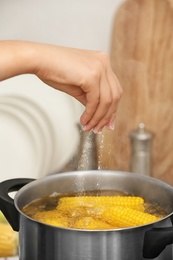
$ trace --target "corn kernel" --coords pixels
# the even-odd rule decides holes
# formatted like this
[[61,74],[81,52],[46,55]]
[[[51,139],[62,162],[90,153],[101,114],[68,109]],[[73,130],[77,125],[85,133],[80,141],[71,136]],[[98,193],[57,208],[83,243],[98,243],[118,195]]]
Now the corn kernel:
[[92,217],[83,217],[81,218],[75,222],[74,227],[78,229],[96,230],[107,229],[112,229],[113,227],[109,224],[108,223],[103,221],[99,219],[95,219]]
[[138,211],[130,208],[118,207],[110,207],[109,210],[102,208],[101,212],[100,213],[100,218],[107,222],[113,226],[116,226],[120,228],[125,228],[138,226],[148,224],[155,221],[159,220],[159,218],[155,216],[148,213]]
[[61,203],[67,207],[71,206],[76,207],[82,206],[84,207],[103,206],[119,206],[132,207],[136,207],[143,204],[144,202],[143,198],[139,197],[127,196],[78,196],[76,197],[65,197],[60,199],[59,201],[59,205],[61,205]]
[[34,219],[38,221],[42,222],[46,224],[62,227],[70,227],[71,223],[71,218],[69,218],[65,216],[64,216],[59,212],[56,210],[49,210],[51,211],[46,211],[38,212],[34,215]]

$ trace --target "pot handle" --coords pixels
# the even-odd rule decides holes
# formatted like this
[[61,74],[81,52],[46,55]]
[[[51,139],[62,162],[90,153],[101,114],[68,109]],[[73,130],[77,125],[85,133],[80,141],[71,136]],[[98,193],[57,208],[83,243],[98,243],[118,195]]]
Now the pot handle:
[[152,230],[146,231],[144,238],[143,253],[143,257],[146,258],[152,259],[157,257],[163,251],[167,245],[169,245],[173,243],[173,227],[168,227],[166,228],[153,228]]
[[6,218],[13,229],[13,230],[18,231],[19,231],[19,214],[16,208],[15,209],[14,201],[9,195],[8,193],[10,192],[17,191],[25,185],[31,182],[32,181],[34,181],[34,179],[26,178],[19,178],[15,179],[11,179],[4,181],[0,183],[0,209]]

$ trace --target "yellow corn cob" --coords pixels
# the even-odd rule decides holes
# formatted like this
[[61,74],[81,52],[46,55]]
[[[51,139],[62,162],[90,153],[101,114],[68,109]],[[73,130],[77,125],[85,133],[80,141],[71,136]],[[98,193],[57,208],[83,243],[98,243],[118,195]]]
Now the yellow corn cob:
[[77,207],[81,206],[85,207],[102,206],[118,206],[131,207],[133,208],[144,204],[144,199],[140,197],[126,196],[78,196],[76,197],[65,197],[60,199],[59,201],[59,205],[63,204],[63,206],[68,208],[69,206],[73,207]]
[[44,211],[36,212],[33,217],[35,219],[39,221],[43,221],[43,222],[47,220],[48,219],[52,220],[58,218],[62,217],[61,213],[60,213],[56,210],[52,210],[48,211]]
[[4,223],[0,223],[0,257],[8,257],[13,256],[17,254],[18,246],[18,236],[17,232],[13,231],[9,224]]
[[101,230],[105,229],[120,228],[124,228],[138,226],[154,222],[160,219],[160,218],[150,214],[144,212],[145,210],[145,204],[143,198],[139,197],[127,196],[81,196],[77,197],[65,197],[60,199],[56,209],[50,211],[38,212],[32,217],[42,222],[56,226],[69,228]]
[[116,207],[110,207],[109,210],[102,208],[100,212],[100,219],[101,219],[107,222],[113,226],[121,228],[133,227],[147,224],[158,220],[161,219],[157,217],[148,213],[141,212],[130,208]]
[[88,208],[74,205],[75,204],[71,204],[61,203],[61,204],[57,206],[56,210],[61,214],[64,216],[65,215],[69,217],[77,218],[81,216],[87,216],[88,214]]
[[98,219],[95,219],[91,217],[83,217],[76,221],[73,227],[74,228],[80,229],[95,230],[108,229],[112,229],[113,227],[109,224],[108,223]]
[[63,227],[69,227],[71,219],[67,218],[68,217],[63,216],[56,210],[53,210],[49,211],[38,212],[34,215],[34,219],[35,219],[44,223],[56,226]]
[[57,219],[59,218],[55,219],[48,219],[45,221],[43,222],[46,224],[52,225],[54,226],[67,228],[70,227],[70,220],[69,222],[68,218],[64,217],[64,219],[62,216],[61,218]]

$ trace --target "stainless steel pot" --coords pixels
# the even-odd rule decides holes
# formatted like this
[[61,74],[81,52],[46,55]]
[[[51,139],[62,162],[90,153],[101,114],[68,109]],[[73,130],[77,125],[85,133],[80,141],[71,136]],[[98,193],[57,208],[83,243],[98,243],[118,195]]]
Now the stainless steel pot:
[[[147,259],[168,260],[172,260],[172,250],[173,236],[173,231],[171,219],[173,210],[173,188],[165,183],[153,178],[137,174],[127,172],[109,171],[84,171],[76,172],[62,173],[46,177],[38,180],[22,179],[13,179],[0,183],[0,207],[13,229],[19,231],[20,243],[20,260],[116,260],[140,260]],[[157,203],[166,210],[168,214],[165,218],[157,222],[138,227],[113,230],[92,231],[82,230],[75,230],[50,226],[36,221],[23,214],[21,210],[25,205],[37,198],[57,192],[59,193],[70,192],[88,191],[91,190],[117,190],[144,197],[146,201],[153,203]],[[18,191],[13,200],[7,193],[14,190]]]

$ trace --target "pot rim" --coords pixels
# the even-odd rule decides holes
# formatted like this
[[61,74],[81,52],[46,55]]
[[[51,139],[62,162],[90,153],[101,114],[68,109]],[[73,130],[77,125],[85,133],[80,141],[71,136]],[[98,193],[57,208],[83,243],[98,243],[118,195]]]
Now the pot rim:
[[105,170],[88,170],[84,171],[75,171],[65,172],[54,174],[49,175],[36,179],[22,187],[16,194],[14,198],[16,201],[21,194],[23,192],[30,187],[32,187],[32,186],[45,181],[45,180],[52,179],[52,180],[57,178],[64,177],[72,176],[72,175],[76,176],[87,175],[87,173],[92,173],[99,176],[100,175],[104,175],[110,173],[108,174],[115,175],[121,175],[128,176],[129,178],[130,174],[132,178],[136,179],[147,180],[147,178],[149,182],[153,182],[163,186],[165,188],[173,191],[173,187],[169,184],[161,180],[154,177],[150,176],[143,175],[139,173],[135,173],[126,171]]
[[163,218],[157,221],[147,224],[133,227],[123,228],[110,229],[96,230],[79,229],[71,228],[67,228],[50,225],[36,220],[23,213],[19,207],[17,203],[18,198],[20,197],[25,190],[27,190],[35,185],[39,184],[42,182],[46,182],[44,181],[53,179],[52,180],[66,177],[74,175],[75,177],[87,175],[87,173],[92,173],[98,176],[100,175],[104,175],[109,173],[112,176],[116,174],[117,176],[120,175],[128,176],[129,178],[130,174],[136,174],[131,176],[130,178],[135,178],[142,180],[148,180],[149,182],[153,182],[161,186],[166,189],[171,190],[173,193],[173,187],[167,183],[153,177],[131,172],[124,171],[104,170],[88,170],[86,171],[76,171],[64,172],[56,174],[48,175],[39,179],[37,179],[27,184],[20,189],[16,194],[14,198],[14,204],[17,210],[21,215],[34,222],[48,227],[53,228],[64,230],[79,232],[95,232],[93,233],[102,232],[116,232],[121,231],[125,232],[142,228],[146,228],[150,226],[152,226],[161,222],[169,218],[173,215],[173,212],[172,212],[168,214]]

